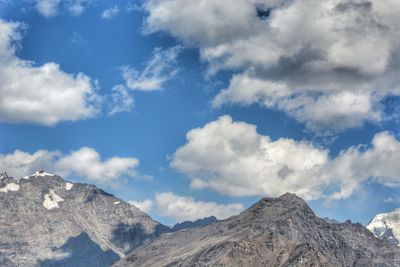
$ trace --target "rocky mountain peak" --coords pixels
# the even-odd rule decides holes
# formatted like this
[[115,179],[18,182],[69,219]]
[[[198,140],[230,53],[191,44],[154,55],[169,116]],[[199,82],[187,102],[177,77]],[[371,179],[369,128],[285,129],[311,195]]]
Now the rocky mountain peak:
[[306,202],[301,198],[295,194],[293,193],[286,193],[278,197],[278,201],[279,200],[286,202],[294,203],[295,204],[306,205]]
[[8,178],[7,172],[2,172],[4,173],[0,173],[0,181],[3,180],[9,179]]
[[155,221],[136,207],[90,184],[76,183],[69,182],[57,175],[48,173],[42,169],[33,174],[20,179],[8,178],[0,182],[0,222],[0,235],[2,239],[0,249],[0,266],[109,266],[121,257],[142,244],[155,238],[163,232],[168,232],[169,228]]
[[309,218],[315,218],[317,217],[305,201],[296,195],[291,193],[286,193],[277,198],[263,198],[241,214],[238,216],[241,218],[253,218],[256,220],[285,220],[290,217],[293,220],[303,221]]

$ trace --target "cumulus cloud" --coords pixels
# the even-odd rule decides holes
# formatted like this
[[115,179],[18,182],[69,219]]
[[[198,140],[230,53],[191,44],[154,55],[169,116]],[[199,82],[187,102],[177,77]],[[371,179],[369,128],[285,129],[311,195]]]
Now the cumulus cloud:
[[137,207],[142,211],[146,213],[147,213],[152,209],[154,201],[149,199],[143,201],[142,202],[138,201],[129,201],[127,202]]
[[[213,215],[219,219],[224,219],[237,214],[244,210],[244,206],[240,203],[230,204],[219,204],[215,202],[210,202],[198,201],[191,197],[187,196],[180,196],[170,192],[166,192],[164,193],[157,193],[154,201],[150,200],[146,200],[145,202],[136,202],[139,207],[145,203],[150,206],[152,205],[155,212],[161,216],[165,216],[170,218],[177,222],[200,219],[206,217],[212,216]],[[134,202],[132,202],[135,206]]]
[[109,114],[110,116],[121,112],[128,112],[132,110],[134,106],[134,99],[129,93],[126,87],[122,85],[117,85],[112,88],[112,90],[110,108]]
[[101,99],[96,91],[97,85],[91,78],[82,73],[74,74],[70,74],[61,70],[59,65],[53,62],[49,62],[37,67],[34,62],[19,59],[15,54],[15,50],[21,38],[20,32],[22,25],[18,23],[11,22],[7,22],[0,20],[0,121],[4,122],[19,123],[35,123],[49,126],[54,125],[61,121],[73,121],[93,117],[99,112],[98,105]]
[[83,147],[79,149],[68,154],[64,154],[58,151],[39,150],[39,151],[32,153],[17,150],[12,153],[6,154],[0,154],[0,169],[7,172],[10,175],[19,178],[31,174],[40,169],[44,169],[51,172],[64,176],[75,175],[80,176],[89,180],[105,183],[115,184],[120,178],[127,177],[140,177],[136,171],[139,161],[137,158],[131,158],[113,157],[103,160],[100,155],[95,149],[87,147]]
[[349,197],[362,183],[370,179],[388,186],[400,186],[399,166],[395,163],[400,160],[400,143],[391,133],[383,132],[376,135],[369,146],[363,146],[351,147],[341,152],[335,157],[330,157],[328,150],[318,148],[307,142],[284,138],[272,140],[267,136],[257,133],[256,126],[243,122],[234,122],[230,116],[223,116],[215,121],[211,122],[200,128],[193,129],[186,134],[187,142],[176,151],[171,160],[172,167],[190,178],[192,188],[197,189],[210,188],[224,195],[239,196],[278,196],[286,192],[293,192],[307,199],[340,199]]
[[101,17],[104,19],[110,19],[114,17],[119,14],[120,10],[118,5],[116,5],[111,7],[107,9],[106,9],[102,12]]
[[148,14],[145,27],[147,32],[165,31],[178,38],[188,45],[199,47],[201,59],[209,64],[209,72],[214,73],[222,69],[234,70],[235,72],[228,87],[220,91],[213,100],[214,107],[218,107],[227,103],[246,105],[257,103],[269,108],[281,110],[305,124],[310,129],[317,131],[331,130],[335,131],[362,125],[365,121],[378,122],[387,119],[382,102],[386,97],[398,97],[400,93],[398,72],[400,68],[400,42],[397,37],[400,32],[400,22],[396,18],[400,10],[400,5],[397,1],[363,0],[358,1],[338,0],[319,1],[315,0],[295,1],[271,0],[256,0],[220,1],[204,0],[200,3],[182,0],[146,0],[144,7]]
[[124,66],[121,68],[123,77],[128,88],[133,90],[150,91],[159,90],[163,89],[163,85],[177,74],[178,69],[176,66],[177,57],[181,50],[181,46],[175,46],[164,50],[157,48],[153,51],[152,56],[148,62],[147,61],[144,69],[140,72],[128,66]]

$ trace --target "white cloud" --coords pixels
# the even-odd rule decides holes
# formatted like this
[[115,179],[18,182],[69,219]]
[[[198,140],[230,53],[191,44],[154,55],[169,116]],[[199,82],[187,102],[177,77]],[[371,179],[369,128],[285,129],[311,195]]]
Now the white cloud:
[[[199,47],[202,60],[208,63],[210,74],[222,69],[234,70],[237,74],[232,79],[228,87],[216,96],[213,102],[216,107],[228,103],[248,104],[259,103],[267,107],[282,110],[307,125],[312,130],[341,130],[345,128],[360,126],[366,121],[378,122],[387,119],[382,101],[387,96],[400,96],[398,72],[400,68],[400,42],[397,37],[400,32],[400,22],[396,17],[400,10],[400,5],[397,1],[363,0],[358,1],[336,0],[320,1],[316,0],[294,1],[243,0],[233,1],[223,0],[219,1],[203,0],[200,6],[197,2],[181,0],[147,0],[143,6],[148,13],[146,20],[146,32],[166,31],[182,40],[185,44]],[[326,105],[333,108],[319,109]],[[257,14],[269,14],[262,18]],[[356,108],[350,105],[355,102]]]
[[6,171],[11,176],[18,178],[31,174],[40,169],[44,169],[63,176],[77,175],[90,180],[105,183],[109,183],[113,184],[123,177],[141,177],[135,170],[139,164],[139,160],[135,158],[112,157],[102,161],[100,154],[92,148],[86,147],[81,148],[68,154],[64,154],[58,151],[54,151],[40,150],[31,154],[31,153],[18,150],[8,154],[0,154],[0,169]]
[[249,105],[253,103],[258,103],[267,107],[281,110],[303,123],[310,129],[320,131],[334,127],[335,129],[340,130],[352,127],[360,126],[366,121],[379,121],[383,120],[384,115],[381,110],[382,106],[380,102],[386,96],[383,94],[373,94],[364,90],[333,90],[328,93],[322,94],[316,90],[307,91],[305,87],[303,92],[294,90],[283,83],[273,82],[261,79],[244,73],[233,76],[227,89],[221,91],[213,100],[213,105],[218,108],[225,103],[235,103],[243,105]]
[[112,90],[110,108],[109,115],[113,115],[117,113],[124,112],[128,112],[132,110],[134,106],[134,98],[130,95],[125,86],[121,85],[117,85],[112,88]]
[[389,197],[387,198],[386,198],[382,201],[385,203],[389,203],[400,204],[400,197]]
[[46,17],[51,17],[57,15],[58,11],[58,7],[61,1],[62,0],[37,0],[36,5],[36,7],[39,13]]
[[145,68],[140,72],[137,71],[127,66],[122,67],[122,75],[126,83],[127,87],[133,90],[151,91],[164,89],[162,88],[165,83],[176,75],[178,70],[176,66],[177,57],[181,50],[181,46],[176,46],[163,50],[160,48],[156,48],[153,52],[152,56],[146,64]]
[[180,196],[170,192],[166,193],[157,193],[155,199],[154,204],[159,215],[165,216],[173,219],[178,222],[189,220],[194,220],[203,218],[208,217],[213,215],[219,219],[224,219],[233,215],[240,213],[244,208],[242,204],[219,204],[215,202],[209,202],[197,201],[191,197],[185,196]]
[[0,121],[4,122],[19,123],[33,123],[45,125],[54,125],[61,121],[73,121],[93,117],[98,113],[98,105],[101,98],[96,91],[96,83],[83,73],[79,73],[75,75],[67,73],[61,70],[59,65],[53,62],[49,62],[37,67],[34,62],[23,60],[15,56],[15,49],[16,45],[21,39],[20,29],[22,26],[18,23],[11,23],[0,20]]
[[148,199],[141,202],[135,201],[129,201],[127,202],[137,207],[142,211],[146,213],[147,213],[152,209],[153,205],[153,200]]
[[235,122],[228,116],[223,116],[217,120],[209,123],[200,128],[193,129],[187,133],[187,143],[180,147],[172,157],[171,166],[189,177],[191,181],[191,187],[195,189],[210,188],[222,194],[236,196],[278,196],[286,192],[293,192],[306,199],[318,199],[323,198],[336,199],[347,198],[364,182],[370,179],[388,186],[400,186],[400,166],[395,163],[400,161],[400,143],[394,136],[387,132],[376,134],[369,147],[361,146],[348,148],[332,159],[329,155],[329,150],[318,148],[307,142],[283,138],[273,141],[267,136],[258,134],[255,126],[244,122]]
[[46,17],[52,17],[57,15],[65,9],[68,13],[74,16],[78,16],[82,14],[86,8],[97,0],[36,0],[36,8],[38,12],[42,15]]
[[104,181],[104,182],[116,180],[121,177],[135,177],[136,175],[135,169],[139,163],[138,159],[134,158],[127,158],[113,157],[103,161],[100,155],[95,149],[84,147],[76,151],[70,152],[72,153],[61,158],[56,162],[55,167],[58,171],[60,173],[64,175],[76,174],[92,180]]
[[110,19],[114,17],[119,14],[120,10],[118,5],[116,5],[111,7],[107,9],[106,9],[102,12],[101,17],[104,19]]

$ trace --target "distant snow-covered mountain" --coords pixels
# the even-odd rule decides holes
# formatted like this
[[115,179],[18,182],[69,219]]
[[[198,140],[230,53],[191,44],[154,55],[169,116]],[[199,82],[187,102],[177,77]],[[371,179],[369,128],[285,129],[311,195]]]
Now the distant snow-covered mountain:
[[382,238],[386,238],[392,242],[400,246],[400,207],[391,212],[384,213],[378,214],[374,217],[366,227],[377,237]]

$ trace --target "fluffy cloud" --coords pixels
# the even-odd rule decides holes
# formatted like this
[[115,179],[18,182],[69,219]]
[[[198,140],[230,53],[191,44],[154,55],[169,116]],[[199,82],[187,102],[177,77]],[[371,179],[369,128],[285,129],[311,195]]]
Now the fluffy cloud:
[[165,82],[166,82],[175,76],[178,70],[176,64],[177,57],[181,50],[181,46],[176,46],[165,50],[163,50],[160,48],[156,48],[153,52],[152,56],[146,64],[145,68],[140,72],[137,71],[127,66],[122,67],[122,75],[126,83],[127,87],[133,90],[150,91],[158,90],[162,89]]
[[73,151],[69,154],[63,154],[58,151],[54,151],[40,150],[32,154],[24,151],[17,150],[9,154],[0,154],[0,169],[15,177],[22,177],[31,174],[40,169],[44,169],[63,176],[73,175],[77,175],[93,181],[104,183],[109,183],[113,184],[123,177],[140,177],[135,170],[139,163],[138,159],[134,158],[129,158],[113,157],[102,161],[100,154],[92,148],[84,147],[78,150]]
[[20,30],[22,25],[18,23],[5,22],[0,20],[0,121],[15,123],[33,123],[47,125],[54,125],[61,121],[74,121],[95,116],[98,112],[98,105],[100,98],[96,92],[96,83],[92,81],[89,77],[81,73],[75,75],[67,73],[61,70],[58,64],[51,62],[46,63],[40,66],[36,66],[34,62],[23,60],[14,55],[17,44],[21,38]]
[[109,115],[113,115],[117,113],[124,112],[128,112],[132,110],[134,106],[134,99],[128,92],[126,87],[122,85],[117,85],[112,88],[112,90],[110,108]]
[[194,220],[206,217],[213,215],[219,219],[224,219],[233,215],[240,213],[244,208],[242,204],[220,204],[213,202],[209,202],[197,201],[191,197],[187,196],[180,196],[170,192],[165,193],[156,193],[155,199],[153,203],[155,210],[159,215],[168,217],[178,222],[189,220]]
[[110,19],[114,17],[119,14],[120,10],[118,6],[119,5],[116,5],[107,9],[102,12],[101,17],[104,19]]
[[191,178],[191,187],[197,189],[210,188],[222,194],[237,196],[278,196],[286,192],[293,192],[307,199],[316,199],[323,198],[336,199],[347,198],[364,182],[370,179],[388,186],[400,186],[400,168],[397,163],[400,159],[400,143],[394,136],[387,132],[378,133],[373,139],[370,146],[363,146],[351,147],[333,158],[329,156],[329,151],[315,147],[311,143],[283,138],[273,141],[267,136],[258,134],[255,126],[244,122],[235,122],[228,116],[222,116],[218,120],[208,123],[204,127],[193,129],[187,133],[187,143],[178,149],[172,157],[171,166]]
[[152,209],[154,201],[149,199],[148,199],[141,202],[135,201],[127,201],[131,204],[137,207],[142,211],[146,213],[147,213]]
[[197,46],[200,50],[201,58],[210,65],[208,70],[212,73],[222,69],[241,71],[233,76],[229,85],[214,98],[213,103],[217,107],[227,103],[249,104],[258,103],[270,108],[281,110],[306,124],[308,128],[316,131],[337,130],[361,125],[366,121],[378,122],[387,118],[382,102],[386,97],[400,96],[399,77],[396,73],[400,70],[400,42],[397,37],[400,32],[400,22],[396,18],[400,10],[400,5],[397,1],[363,0],[358,1],[344,0],[330,0],[326,1],[310,0],[301,1],[265,0],[254,0],[222,1],[203,0],[199,2],[180,0],[147,0],[143,6],[148,13],[146,21],[146,32],[166,31],[191,46]]

